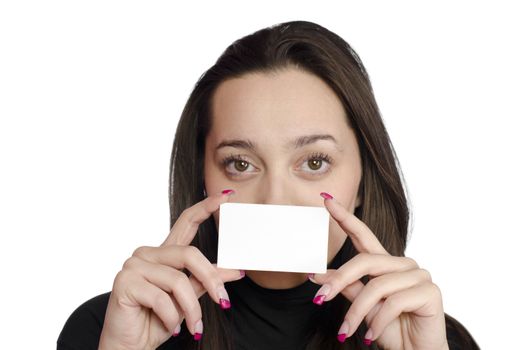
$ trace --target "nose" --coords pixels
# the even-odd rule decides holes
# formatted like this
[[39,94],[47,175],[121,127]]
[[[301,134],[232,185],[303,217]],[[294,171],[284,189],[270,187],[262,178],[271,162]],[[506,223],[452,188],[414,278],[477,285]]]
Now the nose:
[[276,172],[269,172],[262,180],[262,184],[259,188],[260,198],[260,203],[264,204],[285,205],[298,205],[295,193],[296,187],[293,180],[287,175],[282,172],[274,171]]

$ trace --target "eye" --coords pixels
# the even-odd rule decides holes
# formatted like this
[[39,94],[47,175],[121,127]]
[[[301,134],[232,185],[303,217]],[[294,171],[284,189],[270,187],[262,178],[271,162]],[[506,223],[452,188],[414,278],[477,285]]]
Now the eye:
[[[226,169],[229,174],[233,176],[237,176],[241,173],[246,171],[251,165],[250,165],[249,161],[245,160],[241,155],[233,155],[233,154],[224,158],[221,162],[224,169]],[[233,164],[235,169],[234,171],[226,168],[231,165],[232,164]]]
[[[314,171],[307,171],[315,175],[320,175],[325,173],[329,171],[331,166],[333,163],[333,159],[328,155],[324,153],[315,153],[304,159],[307,164],[309,169]],[[322,171],[317,171],[322,168],[326,169]],[[323,166],[325,162],[328,165]]]

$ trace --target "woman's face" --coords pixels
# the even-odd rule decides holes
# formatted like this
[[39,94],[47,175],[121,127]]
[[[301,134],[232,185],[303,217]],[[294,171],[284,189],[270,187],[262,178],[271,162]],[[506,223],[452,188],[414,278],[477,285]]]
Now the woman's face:
[[[328,192],[352,211],[361,204],[361,199],[356,197],[362,173],[359,149],[354,132],[347,124],[345,110],[335,93],[318,77],[295,68],[289,68],[276,74],[253,73],[221,83],[213,96],[212,105],[212,128],[206,138],[205,163],[205,190],[210,194],[231,188],[237,192],[231,196],[230,202],[325,207],[320,192]],[[328,262],[333,258],[346,238],[346,234],[331,217],[328,251]],[[219,211],[213,215],[217,226]]]

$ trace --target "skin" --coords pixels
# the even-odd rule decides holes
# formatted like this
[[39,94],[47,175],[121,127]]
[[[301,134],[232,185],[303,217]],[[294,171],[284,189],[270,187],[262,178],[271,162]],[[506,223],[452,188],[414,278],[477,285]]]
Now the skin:
[[[383,247],[374,234],[353,212],[362,202],[357,196],[361,175],[360,156],[354,132],[346,125],[345,112],[335,94],[316,76],[294,69],[289,69],[275,74],[252,74],[223,82],[213,96],[213,127],[206,140],[205,173],[206,198],[184,210],[171,229],[164,242],[158,247],[144,246],[137,248],[126,261],[114,281],[100,338],[99,349],[155,349],[169,337],[179,335],[182,321],[198,341],[204,331],[199,300],[205,293],[224,309],[231,307],[224,283],[243,278],[239,270],[222,269],[210,263],[198,248],[190,245],[201,223],[213,215],[217,226],[220,204],[228,202],[324,206],[330,214],[328,261],[334,257],[348,235],[359,253],[336,270],[329,269],[326,274],[309,275],[311,282],[321,285],[313,300],[319,305],[340,293],[352,302],[337,335],[338,341],[343,341],[354,333],[364,319],[369,328],[365,336],[366,341],[374,340],[385,349],[400,349],[441,350],[448,349],[440,289],[431,280],[431,276],[410,258],[391,256]],[[247,271],[249,277],[263,287],[275,289],[291,288],[306,281],[306,274]],[[331,134],[337,141],[319,140],[296,150],[287,146],[291,139],[310,134]],[[227,147],[215,152],[218,144],[228,139],[248,139],[256,146],[255,150]],[[244,161],[221,165],[222,157],[231,154],[242,154]],[[313,152],[324,153],[334,159],[330,165],[319,158],[314,161]],[[334,199],[323,199],[318,195],[324,191],[333,195]],[[367,274],[371,279],[365,286],[359,279]],[[226,189],[236,190],[228,195],[221,192]],[[185,268],[191,272],[190,277],[181,271]]]
[[[362,172],[359,148],[353,131],[347,124],[345,111],[337,95],[318,77],[293,68],[277,74],[250,74],[221,83],[215,93],[212,100],[213,121],[212,128],[206,138],[205,171],[205,185],[207,193],[215,193],[225,189],[233,189],[237,192],[232,197],[232,201],[243,203],[278,204],[313,206],[324,206],[319,193],[325,191],[333,194],[350,209],[355,208],[362,203],[357,194]],[[281,272],[247,271],[247,275],[258,284],[266,288],[279,289],[294,287],[306,281],[307,274]],[[332,260],[348,236],[332,218],[329,232],[328,263]],[[289,142],[303,135],[328,134],[333,136],[337,143],[329,140],[320,140],[297,149],[290,146]],[[234,139],[249,140],[256,146],[256,151],[233,146],[216,149],[220,142]],[[321,159],[310,168],[308,163],[319,159],[311,156],[315,152],[327,153],[334,161],[332,165]],[[222,159],[232,154],[240,155],[244,161],[235,160],[226,166],[222,165]],[[213,215],[218,228],[218,211]]]

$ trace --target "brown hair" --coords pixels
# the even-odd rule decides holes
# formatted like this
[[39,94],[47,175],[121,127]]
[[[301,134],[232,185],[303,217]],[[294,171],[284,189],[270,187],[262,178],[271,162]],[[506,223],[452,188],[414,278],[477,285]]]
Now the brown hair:
[[[203,199],[205,138],[211,127],[211,100],[216,88],[225,80],[256,72],[271,73],[293,66],[320,77],[333,89],[345,108],[349,127],[355,131],[359,145],[363,172],[358,194],[362,199],[362,205],[355,210],[355,215],[371,228],[385,248],[393,255],[403,256],[406,246],[410,213],[399,164],[376,102],[367,72],[359,57],[346,41],[334,33],[319,25],[308,21],[293,21],[278,24],[257,31],[234,42],[223,52],[214,65],[203,74],[196,84],[185,106],[177,128],[171,156],[169,188],[170,214],[170,228],[185,209]],[[325,319],[329,321],[320,324],[335,325],[316,329],[308,349],[353,349],[364,348],[361,337],[366,331],[365,324],[343,344],[336,342],[337,331],[351,302],[340,294],[333,301],[333,307],[326,309]],[[208,297],[201,297],[200,302],[202,309],[204,328],[208,334],[198,343],[190,339],[186,348],[207,349],[232,349],[230,332],[224,312]],[[197,235],[191,244],[197,247],[214,264],[217,258],[217,238],[215,220],[211,217],[199,227]],[[351,251],[348,258],[352,258],[356,251]],[[377,349],[373,343],[370,349]]]

